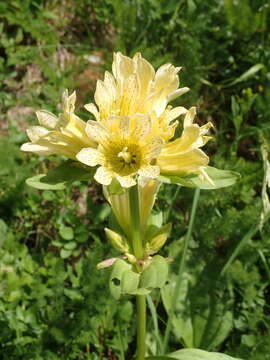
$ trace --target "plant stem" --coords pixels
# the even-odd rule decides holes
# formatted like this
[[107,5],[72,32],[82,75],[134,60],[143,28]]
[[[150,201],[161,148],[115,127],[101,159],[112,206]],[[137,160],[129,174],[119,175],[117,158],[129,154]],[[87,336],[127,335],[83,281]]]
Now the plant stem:
[[137,308],[137,360],[144,360],[145,358],[145,344],[146,324],[146,302],[145,295],[138,295],[136,296]]
[[[141,236],[140,231],[140,208],[139,199],[138,184],[129,189],[130,214],[131,228],[131,234],[132,232],[131,240],[133,251],[135,256],[138,260],[142,259],[144,254]],[[137,311],[137,360],[145,360],[145,345],[146,323],[146,300],[144,295],[136,295]],[[140,265],[138,264],[135,271],[140,272]]]
[[134,254],[137,259],[141,259],[143,256],[143,251],[142,242],[140,236],[140,213],[139,200],[138,185],[135,185],[129,189],[130,214],[131,220],[131,227],[132,237],[131,241],[133,249]]
[[157,348],[156,355],[160,354],[159,353],[162,349],[162,340],[160,334],[158,323],[158,318],[155,304],[153,302],[151,295],[146,295],[147,304],[151,314],[153,323],[155,336],[157,344]]
[[179,292],[179,288],[183,277],[184,268],[186,261],[188,247],[192,232],[197,207],[200,194],[200,189],[196,187],[194,194],[191,212],[187,233],[184,239],[183,250],[181,256],[178,272],[177,282],[174,290],[171,302],[171,306],[169,310],[167,323],[163,345],[163,354],[165,354],[167,350],[168,343],[172,325],[172,321],[176,305]]

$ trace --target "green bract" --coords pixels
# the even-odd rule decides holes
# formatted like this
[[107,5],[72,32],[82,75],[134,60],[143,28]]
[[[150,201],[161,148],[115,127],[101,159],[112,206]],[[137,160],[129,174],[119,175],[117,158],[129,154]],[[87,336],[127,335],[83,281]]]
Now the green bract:
[[161,288],[165,283],[167,279],[168,273],[168,264],[166,259],[158,255],[156,255],[147,263],[141,273],[135,272],[133,269],[132,265],[121,259],[117,259],[114,263],[112,269],[110,277],[110,290],[113,297],[118,300],[122,295],[143,295],[148,294],[155,288]]

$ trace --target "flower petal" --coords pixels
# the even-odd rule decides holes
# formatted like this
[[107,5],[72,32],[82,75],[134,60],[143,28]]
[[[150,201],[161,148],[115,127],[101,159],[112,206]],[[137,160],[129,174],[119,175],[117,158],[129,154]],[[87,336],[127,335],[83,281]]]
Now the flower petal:
[[150,140],[144,145],[145,157],[145,159],[149,162],[153,159],[155,159],[160,153],[162,149],[163,144],[163,140],[159,137],[154,137]]
[[182,96],[184,94],[190,90],[188,87],[182,87],[184,88],[180,88],[168,94],[167,98],[167,102],[171,102],[172,101],[178,97]]
[[97,170],[94,176],[95,180],[101,184],[106,186],[110,184],[112,180],[112,174],[109,170],[102,166],[100,166]]
[[149,165],[142,168],[138,171],[139,175],[143,176],[144,177],[155,179],[155,178],[159,177],[160,174],[160,170],[159,166],[158,166]]
[[102,155],[98,150],[91,148],[83,148],[76,156],[77,159],[81,162],[89,166],[95,166],[102,163]]
[[112,65],[112,69],[114,77],[118,80],[122,81],[127,78],[133,73],[134,69],[134,65],[132,60],[128,57],[123,55],[119,52],[115,53],[114,54],[114,60]]
[[49,143],[47,146],[34,143],[28,142],[29,143],[25,143],[19,148],[23,151],[27,152],[31,152],[36,153],[42,155],[51,155],[55,153],[54,149],[50,148]]
[[45,110],[41,110],[36,112],[36,115],[40,124],[41,125],[51,129],[53,129],[56,127],[59,120],[57,116],[56,116],[50,112]]
[[111,102],[115,101],[116,97],[116,83],[114,78],[112,74],[107,71],[106,70],[104,80],[104,84],[110,97],[111,101]]
[[84,108],[95,116],[96,120],[99,120],[100,117],[99,114],[97,107],[96,108],[95,104],[91,103],[87,104],[86,105],[85,103]]
[[106,142],[107,138],[109,137],[109,133],[107,130],[100,122],[89,120],[86,125],[86,126],[85,130],[88,136],[98,143],[101,143]]
[[184,119],[184,128],[192,125],[196,114],[196,107],[191,107],[187,112]]
[[209,160],[208,156],[204,152],[199,149],[194,149],[194,150],[184,153],[175,154],[171,155],[163,155],[159,156],[157,160],[157,164],[160,168],[160,172],[163,174],[179,175],[199,172],[200,167],[208,165]]
[[76,96],[76,92],[74,91],[69,97],[68,95],[68,91],[67,89],[63,92],[62,97],[62,107],[65,113],[73,113],[75,109]]
[[135,69],[138,80],[140,96],[141,98],[145,97],[149,90],[152,81],[154,77],[155,73],[154,69],[151,64],[144,59],[142,57],[140,53],[136,53],[134,57],[133,56],[133,60],[135,64]]
[[34,142],[38,140],[42,137],[49,133],[49,130],[41,126],[31,126],[30,128],[26,130],[28,136],[31,141]]
[[163,154],[170,155],[174,154],[175,153],[183,153],[189,151],[194,148],[199,147],[199,144],[197,143],[200,138],[200,127],[196,124],[192,124],[194,125],[184,128],[184,129],[181,137],[173,141],[168,143],[163,149]]
[[113,100],[112,99],[108,90],[103,81],[99,80],[97,81],[96,90],[94,96],[96,104],[98,105],[100,109],[103,109],[110,106]]
[[182,115],[187,113],[188,110],[186,108],[179,106],[180,107],[176,107],[168,111],[168,112],[165,117],[165,119],[167,123],[168,124],[175,119]]
[[133,176],[116,176],[117,179],[122,187],[127,188],[134,186],[136,183],[136,181],[131,177]]

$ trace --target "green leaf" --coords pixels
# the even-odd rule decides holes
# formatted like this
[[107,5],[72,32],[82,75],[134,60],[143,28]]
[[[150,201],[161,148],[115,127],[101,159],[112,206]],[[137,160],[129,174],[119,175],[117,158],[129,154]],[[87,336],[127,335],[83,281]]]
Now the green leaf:
[[37,189],[44,190],[61,190],[65,189],[65,187],[64,183],[51,184],[44,182],[43,181],[44,177],[46,177],[46,174],[39,174],[27,179],[26,180],[27,185],[28,185]]
[[154,256],[152,261],[150,265],[142,272],[140,282],[140,288],[152,289],[153,288],[162,288],[164,285],[167,279],[168,273],[168,266],[167,261],[161,256],[158,255]]
[[63,248],[62,248],[60,252],[60,257],[63,259],[65,259],[71,256],[72,252],[72,250],[67,250]]
[[233,185],[240,177],[240,174],[232,171],[226,170],[222,170],[212,167],[208,166],[205,171],[212,180],[214,184],[211,183],[205,179],[201,179],[198,175],[190,175],[185,177],[181,177],[168,175],[163,175],[159,177],[159,180],[163,182],[168,183],[176,184],[188,187],[193,187],[191,188],[197,187],[201,189],[211,190],[225,187]]
[[64,248],[68,250],[73,250],[77,247],[77,243],[74,241],[70,241],[66,243],[65,242]]
[[146,360],[176,360],[178,359],[168,356],[150,356],[152,357],[147,357]]
[[173,353],[169,354],[173,359],[182,360],[240,360],[242,359],[237,359],[222,353],[212,352],[208,352],[203,350],[197,349],[193,349],[189,348],[191,349],[182,349]]
[[127,271],[125,271],[122,276],[121,283],[121,290],[122,294],[127,294],[136,293],[138,287],[140,276],[140,275],[136,273],[131,270]]
[[253,76],[259,71],[263,68],[264,68],[264,64],[263,64],[257,63],[259,64],[254,65],[245,72],[242,75],[237,78],[232,82],[225,86],[232,86],[236,84],[247,80],[251,77]]
[[59,232],[60,236],[65,240],[72,240],[74,237],[74,233],[72,228],[67,226],[61,226]]
[[54,169],[49,171],[43,181],[51,184],[79,181],[85,180],[89,180],[93,177],[94,171],[94,169],[90,167],[84,165],[78,162],[74,161],[66,161]]
[[131,266],[121,259],[117,259],[114,263],[112,268],[112,272],[111,272],[109,285],[112,296],[117,300],[121,297],[121,292],[122,294],[121,288],[121,284],[122,276],[125,271],[130,270]]
[[66,296],[72,300],[83,300],[83,296],[80,294],[79,290],[69,289],[64,289],[64,293]]
[[92,178],[94,170],[79,163],[74,161],[66,161],[54,169],[50,170],[47,174],[40,174],[30,178],[26,179],[26,184],[37,189],[44,190],[62,190],[65,188],[65,184],[69,182],[88,180]]
[[155,288],[158,281],[156,269],[155,267],[150,265],[146,270],[144,270],[141,276],[140,283],[140,287],[145,288]]

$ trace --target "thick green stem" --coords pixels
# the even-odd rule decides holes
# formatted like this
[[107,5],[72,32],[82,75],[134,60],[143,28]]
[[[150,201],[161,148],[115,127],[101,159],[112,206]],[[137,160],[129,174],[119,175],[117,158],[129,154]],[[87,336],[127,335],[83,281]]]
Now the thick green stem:
[[129,189],[130,214],[131,224],[131,229],[132,237],[131,241],[134,254],[137,259],[141,259],[143,256],[143,249],[142,242],[140,236],[140,211],[139,200],[138,185],[135,185]]
[[[140,231],[140,208],[139,201],[138,184],[129,189],[130,214],[131,228],[131,242],[133,250],[135,256],[138,260],[142,259],[144,254],[141,236]],[[144,295],[136,295],[137,309],[137,360],[145,360],[145,344],[146,322],[146,300]],[[138,265],[136,269],[139,273],[141,267]]]
[[144,360],[145,358],[145,344],[146,324],[146,300],[144,295],[137,295],[136,299],[137,305],[137,360]]
[[179,288],[182,280],[187,253],[188,247],[192,232],[197,207],[200,193],[200,189],[198,187],[194,193],[191,213],[187,233],[184,239],[184,243],[178,271],[178,275],[176,285],[173,294],[171,302],[171,307],[169,311],[168,318],[167,326],[166,327],[164,340],[163,347],[163,354],[165,354],[167,350],[168,343],[172,325],[172,320],[174,313],[176,305],[179,292]]

